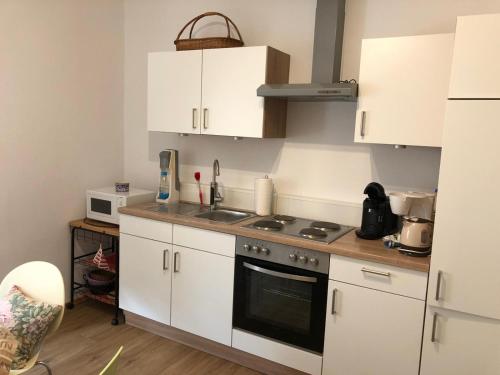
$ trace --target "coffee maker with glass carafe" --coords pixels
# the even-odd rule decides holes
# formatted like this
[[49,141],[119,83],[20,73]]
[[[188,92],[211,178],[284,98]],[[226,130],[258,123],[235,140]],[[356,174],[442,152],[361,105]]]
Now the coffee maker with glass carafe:
[[389,194],[392,212],[400,216],[402,221],[402,225],[399,236],[399,240],[395,244],[403,254],[415,256],[428,256],[431,252],[434,216],[435,212],[435,201],[436,195],[432,193],[410,192],[392,192]]

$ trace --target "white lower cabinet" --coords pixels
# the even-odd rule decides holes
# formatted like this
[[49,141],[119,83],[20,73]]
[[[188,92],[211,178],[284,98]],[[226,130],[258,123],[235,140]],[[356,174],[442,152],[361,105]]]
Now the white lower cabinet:
[[171,278],[171,265],[172,245],[165,243],[121,233],[120,238],[120,270],[119,287],[120,297],[119,304],[122,309],[165,324],[170,324]]
[[231,345],[234,271],[234,258],[217,254],[174,245],[174,258],[172,284],[172,326],[180,329],[226,345]]
[[425,305],[424,301],[345,283],[330,280],[329,285],[326,322],[325,343],[323,358],[323,375],[384,375],[419,374],[419,365]]
[[422,357],[421,375],[469,375],[473,374],[490,375],[498,375],[500,371],[500,320],[485,318],[468,314],[429,306],[427,309]]
[[[120,236],[120,307],[124,310],[229,346],[231,345],[234,271],[234,257],[235,237],[222,233],[175,225],[172,238],[172,225],[153,231],[145,220],[144,227],[134,225],[133,235],[122,232]],[[169,240],[198,248],[194,249],[189,247],[175,245],[142,237],[159,238],[165,235],[165,229],[170,229]],[[124,230],[131,226],[125,225]]]
[[[332,256],[330,279],[343,279],[329,281],[323,362],[321,356],[240,331],[232,329],[232,322],[235,254],[233,250],[236,237],[227,234],[174,225],[173,229],[172,244],[147,238],[137,225],[129,228],[134,235],[121,232],[120,237],[120,307],[127,311],[225,345],[234,347],[312,374],[320,374],[327,375],[383,375],[418,375],[425,305],[420,296],[425,295],[425,275],[375,264]],[[488,371],[482,373],[493,374],[500,366],[499,322],[470,317],[456,320],[464,322],[458,324],[444,313],[438,319],[439,347],[426,345],[425,351],[427,355],[423,374],[471,374],[469,359],[480,349],[490,359]],[[456,371],[450,371],[438,361],[438,355],[446,358],[456,352],[465,353],[458,362],[464,364],[450,366]],[[158,226],[157,231],[143,230],[152,238],[162,237],[164,230]],[[478,342],[480,337],[487,337],[487,342]],[[457,330],[464,325],[464,331]]]

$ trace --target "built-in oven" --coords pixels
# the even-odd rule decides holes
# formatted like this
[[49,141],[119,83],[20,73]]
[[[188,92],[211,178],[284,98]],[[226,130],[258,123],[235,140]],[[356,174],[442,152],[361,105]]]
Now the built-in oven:
[[319,353],[323,351],[328,282],[329,254],[238,236],[236,248],[233,327]]

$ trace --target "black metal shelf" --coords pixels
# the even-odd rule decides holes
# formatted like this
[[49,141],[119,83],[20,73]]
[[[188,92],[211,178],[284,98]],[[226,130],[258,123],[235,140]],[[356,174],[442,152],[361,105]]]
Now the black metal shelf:
[[[112,305],[114,306],[114,317],[111,323],[116,326],[123,319],[123,315],[119,307],[119,236],[117,230],[112,233],[100,227],[90,225],[83,220],[78,220],[70,223],[71,233],[71,260],[70,301],[66,306],[70,309],[74,308],[75,292],[78,290],[84,292],[81,294],[88,298]],[[103,237],[109,238],[111,242],[111,246],[103,249],[107,257],[114,256],[114,266],[113,263],[110,271],[116,273],[114,291],[104,294],[93,294],[89,289],[87,284],[75,281],[75,265],[93,268],[98,268],[92,261],[97,251],[75,256],[75,243],[78,232],[86,233],[97,234]]]

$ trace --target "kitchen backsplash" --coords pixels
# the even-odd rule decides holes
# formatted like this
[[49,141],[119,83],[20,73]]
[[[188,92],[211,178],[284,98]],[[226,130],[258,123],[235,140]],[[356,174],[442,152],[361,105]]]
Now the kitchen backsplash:
[[[331,221],[347,225],[359,226],[361,222],[362,209],[362,205],[354,203],[305,197],[291,195],[281,194],[275,192],[273,202],[274,207],[273,212],[277,213],[318,220]],[[224,200],[222,206],[254,211],[254,193],[252,189],[248,189],[225,187],[221,183],[220,187]],[[181,183],[181,200],[192,202],[199,202],[198,193],[198,186],[194,183]],[[205,202],[208,204],[210,189],[209,185],[202,184],[202,188]]]

